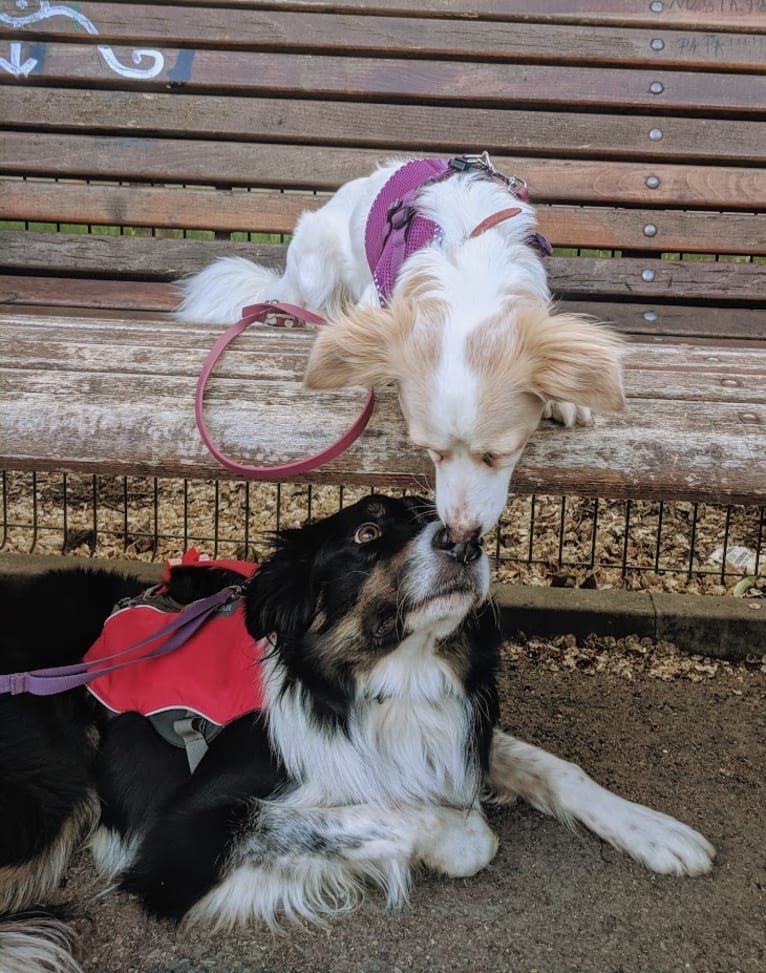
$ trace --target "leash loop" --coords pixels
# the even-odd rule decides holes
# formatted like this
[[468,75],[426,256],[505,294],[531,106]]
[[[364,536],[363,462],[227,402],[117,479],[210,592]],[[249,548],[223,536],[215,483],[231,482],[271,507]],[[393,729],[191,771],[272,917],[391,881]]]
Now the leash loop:
[[495,167],[488,152],[486,150],[478,154],[466,154],[450,159],[450,167],[458,171],[464,171],[471,168],[483,171],[493,178],[497,179],[503,183],[511,194],[525,202],[529,200],[529,193],[527,184],[525,180],[515,175],[508,175]]
[[[273,327],[305,328],[307,324],[319,327],[327,323],[325,319],[309,310],[287,303],[275,301],[264,301],[244,308],[241,320],[229,327],[216,341],[205,359],[195,390],[195,418],[202,439],[211,454],[222,466],[243,477],[259,480],[277,480],[311,471],[342,454],[359,436],[367,425],[374,406],[374,388],[369,389],[361,412],[348,430],[338,440],[317,453],[299,460],[270,466],[256,466],[240,463],[225,455],[213,441],[204,419],[203,398],[208,378],[219,358],[228,345],[254,322],[266,323]],[[291,319],[295,324],[289,326],[284,323],[284,319]],[[281,316],[283,323],[278,323]]]

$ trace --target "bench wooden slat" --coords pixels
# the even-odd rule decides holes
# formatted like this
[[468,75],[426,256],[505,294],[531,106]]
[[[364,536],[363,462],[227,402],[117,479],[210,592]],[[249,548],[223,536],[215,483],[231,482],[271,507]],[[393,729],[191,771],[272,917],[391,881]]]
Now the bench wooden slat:
[[[480,100],[487,105],[557,107],[571,103],[575,92],[578,106],[652,110],[687,110],[734,113],[761,113],[766,102],[766,77],[755,74],[733,74],[637,69],[615,69],[611,81],[605,79],[608,69],[566,67],[531,64],[486,63],[367,58],[209,50],[192,50],[161,46],[156,49],[165,61],[153,78],[134,81],[115,75],[92,45],[39,42],[39,63],[30,79],[36,82],[89,82],[116,88],[171,86],[185,91],[210,90],[269,95],[308,94],[315,97],[333,95],[345,98],[456,103]],[[114,45],[112,55],[123,65],[132,66],[133,48]],[[151,69],[153,60],[147,55],[139,68]],[[650,85],[660,83],[663,91],[654,95]]]
[[[230,255],[244,256],[272,267],[283,266],[285,247],[281,244],[123,236],[0,231],[0,264],[8,268],[43,271],[49,275],[64,274],[92,275],[109,277],[140,275],[148,280],[172,280],[199,270],[217,256]],[[679,294],[704,299],[751,302],[766,302],[766,263],[717,262],[684,260],[610,259],[551,257],[547,262],[554,292],[565,295],[617,295],[650,300]],[[654,280],[643,280],[642,273],[648,269],[655,274]]]
[[[60,367],[42,368],[44,356],[56,352],[39,320],[28,329],[39,350],[12,367],[0,367],[0,425],[7,433],[0,444],[0,464],[25,469],[97,469],[108,473],[211,476],[223,473],[199,441],[193,421],[192,398],[196,374],[204,354],[198,339],[204,329],[198,328],[172,354],[160,339],[169,337],[165,323],[114,317],[107,322],[61,318]],[[720,501],[766,497],[765,409],[742,397],[741,386],[725,386],[721,362],[693,362],[691,353],[680,356],[652,346],[636,346],[626,375],[631,402],[626,416],[600,417],[595,428],[566,431],[545,426],[536,434],[514,479],[517,490],[651,499],[676,495]],[[250,334],[249,349],[230,354],[222,375],[211,380],[207,412],[210,427],[225,449],[251,461],[292,458],[319,446],[317,425],[326,442],[355,411],[354,392],[321,396],[303,391],[297,368],[290,381],[288,347],[303,355],[307,337],[290,334]],[[385,390],[363,440],[321,472],[321,479],[351,483],[420,484],[429,471],[427,458],[407,445],[394,390]],[[766,349],[748,352],[750,382],[760,382],[756,400],[766,406]],[[23,320],[2,315],[0,331],[10,334]],[[226,377],[226,372],[246,370],[249,364],[252,377]],[[276,340],[288,346],[281,357],[272,348]],[[251,354],[263,336],[264,355]],[[737,352],[726,356],[733,366]]]
[[[229,163],[238,183],[247,172],[251,183],[256,185],[262,172],[264,188],[275,185],[281,162],[291,157],[304,160],[298,172],[294,163],[278,184],[281,189],[312,187],[318,190],[333,190],[344,182],[374,170],[382,155],[372,150],[331,151],[323,148],[222,143],[180,142],[176,140],[138,140],[126,148],[124,139],[107,140],[81,136],[33,136],[10,133],[0,157],[0,172],[65,176],[67,171],[75,175],[151,178],[156,167],[164,166],[164,181],[225,182]],[[722,166],[713,173],[706,166],[657,164],[652,166],[615,162],[592,162],[554,159],[538,160],[527,157],[495,156],[495,162],[503,171],[516,173],[527,180],[535,202],[601,202],[615,204],[689,205],[714,208],[757,209],[766,197],[766,169]],[[58,184],[45,185],[36,180],[29,184],[0,182],[0,210],[7,218],[73,220],[66,207],[80,204],[67,199],[76,192],[76,187]],[[162,190],[113,186],[88,189],[85,200],[92,207],[116,206],[130,224],[128,197],[135,195],[137,200],[157,198]],[[150,225],[163,225],[163,207],[158,205],[157,216]],[[650,191],[645,181],[651,175],[660,183]],[[195,169],[191,174],[183,160],[193,156]],[[110,222],[102,219],[87,219],[84,214],[77,222]],[[210,170],[201,170],[201,159],[209,159]],[[51,215],[28,215],[44,209]],[[174,161],[180,170],[173,173]],[[61,216],[54,207],[61,206]]]
[[177,306],[178,296],[173,287],[166,283],[147,281],[133,281],[62,277],[40,277],[0,274],[0,307],[5,304],[60,308],[96,308],[113,309],[128,308],[153,311],[171,311]]
[[722,339],[727,342],[734,338],[766,340],[766,310],[745,308],[697,306],[658,303],[647,300],[637,303],[578,300],[565,300],[560,302],[562,309],[595,316],[600,320],[611,323],[622,333],[654,336],[661,340],[678,338],[699,337]]
[[[302,211],[318,209],[325,199],[300,194],[245,193],[219,190],[186,192],[145,187],[117,187],[74,185],[28,184],[20,189],[13,182],[0,182],[0,212],[22,214],[22,207],[14,208],[13,199],[23,194],[27,200],[30,220],[92,223],[107,225],[154,226],[177,228],[274,233],[290,233]],[[575,207],[541,204],[537,206],[540,229],[554,246],[696,252],[766,254],[766,236],[763,216],[739,212],[710,214],[698,211],[627,209],[590,206]],[[646,227],[655,228],[649,236]],[[8,197],[7,209],[2,203]]]
[[[553,291],[558,297],[571,300],[578,297],[618,297],[638,303],[640,308],[648,308],[651,302],[684,294],[702,301],[743,302],[749,307],[755,302],[766,303],[766,262],[748,263],[622,258],[554,257],[548,259],[547,268]],[[133,281],[90,278],[24,276],[0,273],[0,303],[90,307],[140,308],[158,310],[171,309],[176,303],[176,292],[170,284],[151,281]],[[221,241],[213,242],[185,241],[189,247],[189,269],[202,268],[204,260],[231,250],[231,245]],[[262,256],[266,249],[271,264],[281,266],[285,247],[279,245],[258,245]],[[244,256],[253,255],[253,244],[234,244],[234,252]],[[160,261],[162,241],[148,240]],[[718,313],[717,308],[699,308],[699,313]],[[102,268],[103,273],[115,272],[115,264]],[[648,270],[654,275],[653,279],[644,279],[643,274]],[[78,268],[73,264],[64,268],[74,272]]]
[[[474,0],[468,5],[462,0],[337,0],[289,0],[289,9],[346,12],[361,15],[407,16],[449,18],[458,20],[479,18],[507,22],[535,21],[570,24],[609,24],[715,29],[725,32],[747,31],[762,28],[762,10],[757,0],[733,0],[729,3],[713,3],[708,0],[666,0],[660,11],[653,11],[649,5],[631,0],[579,0],[575,5],[569,0],[526,0],[522,6],[510,5],[507,0]],[[273,9],[275,0],[183,0],[186,7],[218,5],[235,8]]]
[[[235,22],[225,9],[205,7],[190,10],[165,4],[126,4],[88,3],[87,14],[99,31],[91,43],[213,46],[267,51],[372,54],[382,58],[406,54],[421,57],[450,55],[482,60],[498,59],[585,64],[609,64],[759,71],[766,59],[766,35],[751,34],[746,43],[739,36],[667,29],[626,29],[622,27],[525,22],[471,21],[459,24],[447,19],[420,20],[351,14],[241,9]],[[0,22],[0,37],[24,40],[34,38],[73,40],[72,21],[61,16],[14,29]],[[664,47],[653,50],[651,43],[660,33]],[[81,31],[78,40],[91,41]]]
[[[8,230],[0,232],[0,250],[3,265],[10,268],[42,270],[51,275],[59,272],[110,276],[143,274],[148,280],[171,280],[199,270],[215,257],[229,255],[244,256],[272,267],[283,266],[285,248],[282,244],[125,236],[47,233],[42,231],[24,235]],[[555,290],[570,294],[579,293],[667,296],[671,293],[687,293],[704,298],[751,301],[766,299],[766,264],[725,262],[606,259],[553,257],[547,262]],[[646,268],[656,273],[653,281],[644,281],[640,275]]]
[[[8,133],[0,143],[1,157],[22,173],[53,173],[58,158],[62,175],[76,166],[76,174],[132,174],[136,177],[214,183],[273,182],[275,172],[307,185],[333,188],[353,175],[337,169],[339,156],[348,148],[378,152],[361,160],[354,174],[370,169],[370,163],[382,153],[434,151],[450,153],[463,146],[474,146],[479,131],[483,147],[500,157],[531,152],[617,159],[669,160],[762,163],[766,160],[766,123],[723,118],[710,125],[709,120],[661,115],[628,115],[442,106],[435,112],[422,105],[391,105],[261,97],[256,99],[212,94],[176,96],[144,90],[137,105],[133,92],[21,87],[1,89],[0,124],[34,129],[34,136]],[[288,142],[294,157],[273,170],[252,145],[208,144],[198,137]],[[102,148],[94,155],[92,143],[61,135],[56,142],[39,132],[47,128],[123,133],[128,138],[102,138]],[[152,136],[164,133],[198,136],[182,144],[156,141]],[[327,177],[321,165],[307,166],[300,153],[312,160],[328,160]],[[316,144],[324,148],[303,149],[294,147]],[[656,129],[663,138],[648,137]],[[645,162],[635,165],[641,173]]]
[[[120,332],[121,318],[110,314],[109,318],[70,316],[39,322],[22,313],[2,315],[2,331],[6,349],[3,359],[3,367],[42,374],[93,373],[195,378],[205,356],[221,329],[159,319],[150,315],[131,319],[130,326]],[[686,348],[679,358],[678,347],[640,343],[630,345],[626,359],[626,387],[629,398],[766,404],[766,337],[757,345],[744,349]],[[294,334],[255,325],[229,347],[214,371],[215,382],[231,379],[259,382],[300,381],[313,333]]]

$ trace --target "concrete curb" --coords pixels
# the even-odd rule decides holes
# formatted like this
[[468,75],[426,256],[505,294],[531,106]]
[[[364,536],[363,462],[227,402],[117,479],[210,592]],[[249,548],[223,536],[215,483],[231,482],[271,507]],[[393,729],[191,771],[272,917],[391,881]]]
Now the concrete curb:
[[[571,634],[581,639],[591,634],[618,637],[633,635],[672,642],[685,651],[736,661],[752,654],[766,654],[766,601],[759,599],[736,599],[732,597],[643,592],[500,585],[494,585],[493,590],[504,631],[509,637],[518,632],[540,636]],[[0,554],[0,574],[30,574],[52,568],[88,566],[135,573],[149,584],[159,580],[164,570],[164,564],[124,560],[88,559],[60,556],[9,554]]]
[[753,654],[766,654],[766,601],[759,599],[737,599],[732,597],[661,593],[498,585],[494,589],[495,599],[500,609],[503,629],[510,636],[516,632],[544,636],[571,634],[583,639],[591,634],[619,637],[633,635],[672,642],[684,651],[736,661]]

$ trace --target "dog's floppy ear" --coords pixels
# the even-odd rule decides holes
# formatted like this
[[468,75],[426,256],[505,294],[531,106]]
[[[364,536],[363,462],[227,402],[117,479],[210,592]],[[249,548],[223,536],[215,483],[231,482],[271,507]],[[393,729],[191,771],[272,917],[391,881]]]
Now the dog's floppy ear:
[[396,378],[391,365],[390,347],[392,340],[392,313],[386,309],[367,307],[357,307],[351,312],[337,317],[318,330],[304,374],[304,386],[313,389],[334,389],[357,385],[367,386],[384,384]]
[[284,637],[301,634],[307,630],[312,621],[316,605],[316,593],[311,579],[313,553],[305,543],[309,529],[287,529],[279,534],[276,552],[265,561],[248,585],[245,601],[245,616],[247,630],[253,638],[258,639],[274,634]]
[[547,315],[544,321],[521,320],[525,348],[531,359],[531,390],[545,400],[567,401],[602,411],[621,411],[625,405],[621,360],[625,347],[621,338],[605,326],[575,314]]

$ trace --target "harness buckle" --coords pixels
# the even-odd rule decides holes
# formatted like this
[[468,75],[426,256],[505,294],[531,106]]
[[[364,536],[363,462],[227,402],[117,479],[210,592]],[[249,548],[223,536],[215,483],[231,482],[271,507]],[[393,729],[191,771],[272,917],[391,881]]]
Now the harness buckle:
[[408,205],[403,205],[402,200],[396,200],[391,206],[387,214],[387,221],[393,230],[399,230],[407,226],[411,221],[416,212],[414,208]]

